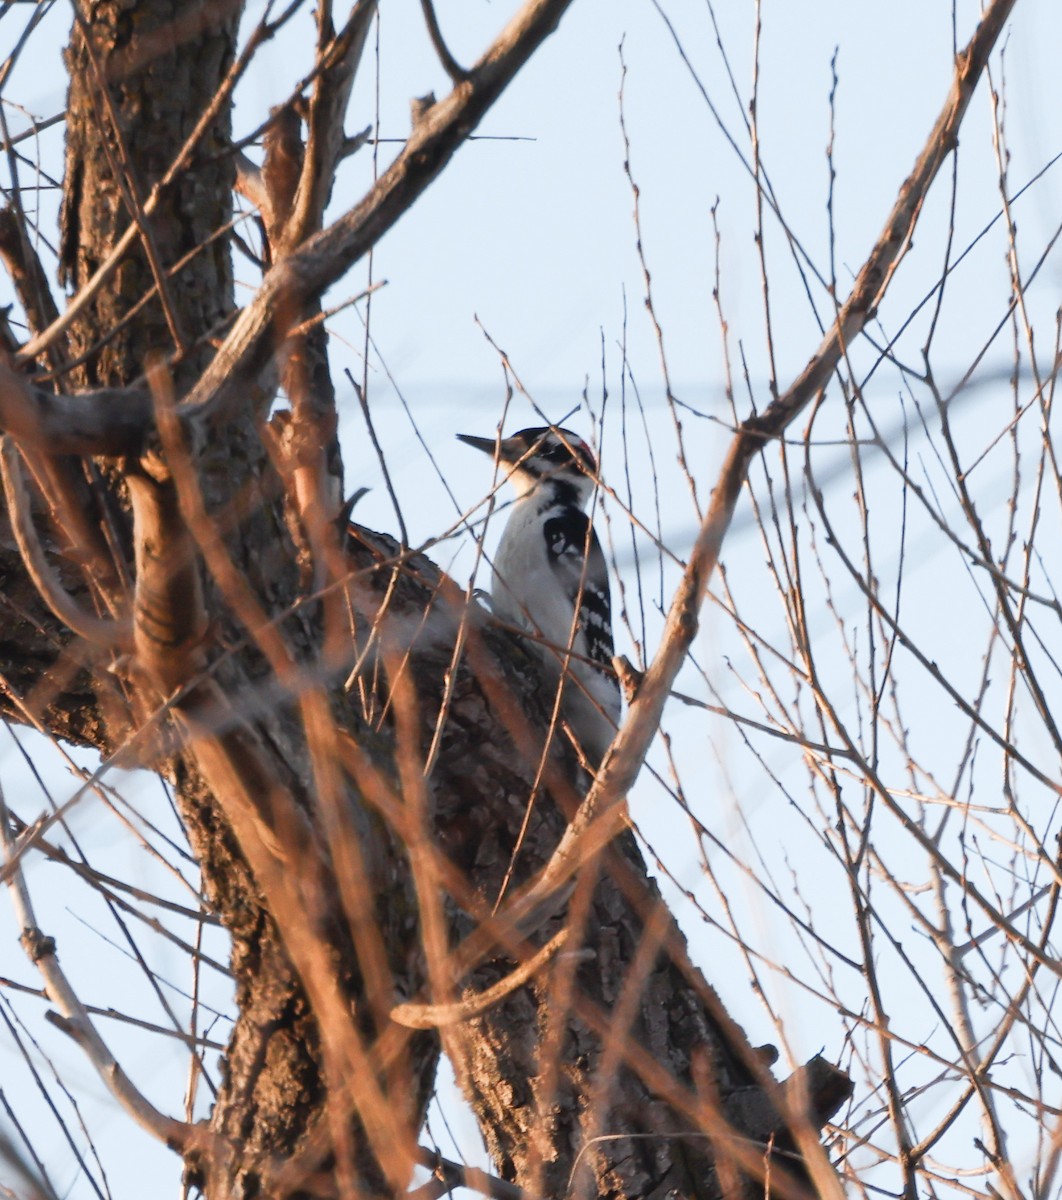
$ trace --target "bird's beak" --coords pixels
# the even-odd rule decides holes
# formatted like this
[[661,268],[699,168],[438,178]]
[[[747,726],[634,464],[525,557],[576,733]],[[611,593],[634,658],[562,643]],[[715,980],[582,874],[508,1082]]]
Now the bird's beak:
[[497,440],[493,438],[488,439],[471,435],[457,434],[457,438],[463,442],[488,454],[494,457],[498,444]]

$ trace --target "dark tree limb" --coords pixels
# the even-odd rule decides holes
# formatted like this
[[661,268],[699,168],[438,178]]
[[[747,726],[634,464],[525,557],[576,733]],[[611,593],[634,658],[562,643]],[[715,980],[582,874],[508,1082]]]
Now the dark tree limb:
[[153,428],[152,402],[147,388],[134,386],[103,388],[76,394],[56,394],[36,386],[0,361],[0,429],[22,441],[53,454],[115,456],[138,453]]
[[66,589],[46,555],[40,539],[34,527],[30,499],[23,474],[19,451],[11,436],[0,437],[0,472],[9,519],[22,560],[39,594],[54,616],[78,636],[93,644],[118,652],[125,644],[129,630],[128,621],[99,617],[82,609]]
[[435,1200],[458,1187],[468,1188],[494,1200],[536,1200],[528,1193],[514,1185],[473,1167],[453,1162],[434,1152],[421,1147],[418,1152],[418,1159],[421,1165],[433,1170],[433,1179],[415,1191],[408,1194],[405,1200]]
[[0,210],[0,255],[9,274],[26,316],[30,331],[36,336],[58,318],[58,311],[44,270],[26,235],[25,227],[16,210],[9,205]]

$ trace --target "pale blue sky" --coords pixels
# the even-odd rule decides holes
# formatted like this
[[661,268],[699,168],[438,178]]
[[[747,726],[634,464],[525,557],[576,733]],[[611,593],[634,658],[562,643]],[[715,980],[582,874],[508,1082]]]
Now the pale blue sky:
[[[463,510],[483,498],[491,482],[485,461],[454,440],[454,432],[489,434],[501,418],[504,394],[500,364],[475,318],[506,352],[528,392],[551,420],[578,406],[585,382],[594,409],[601,409],[603,343],[609,395],[601,466],[607,484],[624,493],[619,344],[622,337],[648,413],[664,530],[678,555],[685,553],[696,522],[663,395],[655,333],[646,318],[618,114],[621,39],[627,64],[626,109],[632,172],[641,189],[642,232],[675,393],[712,420],[683,413],[685,445],[703,504],[727,441],[721,338],[713,297],[715,243],[710,210],[718,197],[722,295],[741,414],[750,406],[740,377],[742,348],[757,404],[766,403],[768,369],[753,187],[738,155],[721,134],[652,0],[577,0],[562,25],[480,127],[480,134],[534,139],[471,143],[376,251],[373,274],[389,281],[372,302],[372,338]],[[766,0],[762,14],[759,112],[762,156],[786,221],[818,270],[828,276],[827,163],[831,58],[837,48],[836,267],[841,293],[874,240],[944,98],[952,72],[951,5],[934,0]],[[735,729],[677,705],[666,718],[690,801],[705,824],[781,874],[814,849],[816,834],[769,778],[743,758]],[[1006,43],[1007,121],[1012,191],[1062,150],[1062,81],[1054,63],[1062,40],[1062,8],[1053,0],[1019,0]],[[751,153],[743,119],[750,91],[754,8],[750,0],[719,0],[716,7],[741,102],[732,95],[703,0],[660,0],[698,76],[747,161]],[[946,383],[962,375],[1006,310],[1005,246],[997,228],[956,272],[943,309],[934,362]],[[458,516],[376,356],[368,373],[373,414],[415,543],[443,534]],[[399,139],[408,128],[408,100],[447,83],[422,32],[417,0],[384,0],[380,30],[381,133]],[[962,619],[932,624],[941,597],[961,576],[926,524],[911,519],[909,597],[938,654],[972,687],[979,663]],[[342,366],[361,374],[362,325],[349,311],[333,321],[335,376],[343,408],[348,486],[372,485],[357,514],[365,523],[393,530],[393,515]],[[783,387],[816,349],[817,325],[776,221],[766,220],[775,355]],[[962,135],[954,258],[999,211],[987,95],[982,83]],[[47,888],[55,867],[32,873],[64,958],[91,997],[129,1004],[116,953],[64,916],[66,899]],[[939,180],[880,318],[891,334],[939,277],[949,210],[948,173]],[[632,801],[634,813],[667,864],[712,912],[718,912],[685,817],[644,776]],[[754,1041],[778,1040],[726,940],[684,911],[698,961],[728,971],[715,981]],[[244,134],[306,69],[308,49],[292,34],[270,45],[241,93],[235,132]],[[469,62],[517,4],[437,0],[438,15],[456,58]],[[827,1007],[795,992],[780,994],[795,1057],[842,1053],[840,1028]],[[1062,183],[1055,167],[1014,209],[1026,268],[1039,255],[1062,215]],[[738,651],[728,625],[709,610],[696,650],[714,683],[743,711],[755,677],[729,665]],[[41,117],[63,105],[62,74],[42,35],[5,92]],[[74,820],[104,865],[151,878],[143,857],[93,803]],[[151,1042],[129,1042],[139,1080],[161,1104],[178,1094],[182,1057]],[[156,1169],[176,1188],[177,1164],[165,1151],[146,1147],[110,1163],[115,1196],[137,1196]],[[745,500],[725,555],[736,590],[757,577],[764,556]],[[994,438],[1007,418],[1008,395],[988,387],[970,395],[964,433],[971,449]],[[895,569],[898,494],[889,473],[870,463],[884,575]],[[732,894],[760,922],[763,952],[788,960],[787,930],[735,873]],[[636,512],[656,521],[646,437],[634,432],[629,449]],[[881,370],[868,390],[886,429],[902,423],[899,373]],[[31,815],[41,806],[14,754],[0,746],[0,765],[10,798]],[[371,40],[346,128],[352,132],[372,122],[375,64]],[[332,201],[337,213],[356,200],[372,174],[367,148],[343,170]],[[1059,304],[1059,264],[1050,260],[1028,294],[1035,313],[1052,315]],[[817,456],[840,508],[852,490],[846,449]],[[824,867],[816,917],[843,942],[852,934],[828,896],[837,868]],[[926,694],[932,734],[943,745],[962,728],[939,696]],[[463,583],[474,557],[467,534],[435,551]],[[772,637],[783,632],[782,616],[748,584],[745,602]],[[607,503],[630,598],[636,586],[622,515]],[[4,973],[29,979],[0,905]],[[157,785],[139,779],[122,787],[139,805],[165,816]],[[783,742],[765,750],[772,771],[797,773],[800,755]],[[540,421],[519,394],[505,423],[509,431]],[[929,309],[898,353],[916,366]],[[101,1140],[122,1145],[129,1137],[126,1119],[112,1113]],[[1003,473],[985,483],[984,503],[1003,502],[1009,480]],[[818,435],[840,436],[836,388]],[[850,621],[859,610],[855,589],[842,587],[834,599]],[[968,37],[980,6],[959,4],[959,43]],[[57,1183],[76,1177],[68,1152],[56,1146]],[[334,303],[364,286],[361,267],[331,297]],[[49,20],[55,46],[66,34],[61,5]],[[646,635],[650,652],[660,629],[649,598]],[[75,1063],[74,1074],[91,1094],[100,1093],[86,1066]],[[832,622],[824,600],[814,615],[827,642]],[[1002,341],[987,356],[1006,370],[1011,352]],[[911,1036],[929,1026],[912,997]],[[814,284],[812,296],[827,321],[830,301]],[[911,456],[933,456],[913,429]],[[690,672],[682,685],[703,698],[705,686]],[[874,354],[856,345],[852,359],[866,369]],[[180,973],[179,957],[160,951],[162,963]],[[642,579],[652,594],[656,570],[650,561]],[[739,806],[750,823],[749,841],[740,831]],[[0,1037],[0,1076],[11,1061]],[[585,412],[568,423],[588,434]],[[18,5],[4,25],[26,19]]]

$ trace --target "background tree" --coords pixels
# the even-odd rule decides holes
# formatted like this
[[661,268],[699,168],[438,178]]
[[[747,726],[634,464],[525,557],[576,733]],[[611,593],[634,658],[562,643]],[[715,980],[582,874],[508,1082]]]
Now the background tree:
[[[304,7],[138,3],[79,3],[66,59],[70,73],[58,266],[69,295],[60,316],[17,141],[7,134],[11,186],[0,248],[17,293],[0,393],[5,499],[3,689],[5,716],[105,756],[77,795],[107,791],[116,768],[148,765],[170,786],[201,881],[181,904],[103,877],[82,857],[62,809],[40,817],[9,801],[5,869],[23,939],[63,1031],[77,1043],[129,1115],[185,1158],[187,1182],[212,1196],[389,1194],[405,1190],[417,1158],[436,1172],[436,1193],[457,1177],[417,1148],[441,1041],[502,1178],[532,1194],[624,1195],[839,1194],[836,1167],[871,1189],[878,1155],[907,1195],[970,1171],[1007,1195],[1044,1194],[1053,1181],[1052,1020],[1036,976],[1058,970],[1049,942],[1056,897],[1052,815],[1033,819],[1027,794],[1053,810],[1056,772],[1030,749],[1057,748],[1052,712],[1050,555],[1036,549],[1044,484],[1055,479],[1049,412],[1057,355],[1038,360],[1029,282],[1018,251],[1001,108],[994,124],[1010,265],[1014,405],[977,452],[961,446],[951,416],[971,381],[942,389],[931,355],[949,278],[960,262],[953,203],[916,359],[881,311],[937,173],[955,158],[958,129],[1014,3],[995,3],[964,32],[955,12],[953,85],[877,241],[850,288],[815,261],[786,222],[760,154],[756,72],[747,126],[771,355],[766,402],[748,419],[730,387],[732,440],[691,552],[669,567],[659,638],[634,637],[644,668],[615,748],[592,784],[554,729],[532,657],[459,585],[410,545],[396,497],[400,537],[336,529],[345,486],[323,296],[415,204],[567,10],[556,0],[524,4],[467,69],[454,60],[430,3],[422,21],[453,90],[415,103],[411,132],[353,206],[330,196],[341,162],[380,140],[344,131],[377,5],[319,6],[299,86],[236,138],[231,103],[264,45],[289,36]],[[779,1088],[768,1068],[775,1048],[753,1049],[699,973],[628,829],[625,804],[692,643],[727,528],[753,467],[752,492],[787,633],[779,640],[724,576],[716,598],[748,655],[760,717],[730,712],[757,755],[773,735],[802,751],[811,800],[801,802],[848,894],[850,929],[835,936],[804,891],[756,872],[763,894],[784,908],[820,979],[811,986],[838,1011],[867,1087],[827,1156],[818,1132],[850,1092],[847,1077],[817,1057]],[[44,854],[93,883],[122,922],[162,907],[197,931],[182,943],[200,969],[212,919],[231,936],[235,1018],[220,1075],[207,1059],[198,992],[187,1019],[169,1010],[194,1062],[183,1121],[172,1098],[153,1103],[113,1058],[36,918],[27,865]],[[990,622],[981,684],[951,678],[905,621],[906,539],[916,506],[975,573]],[[786,386],[774,361],[766,229],[780,223],[822,333],[807,366]],[[894,1030],[885,953],[910,989],[924,969],[895,931],[897,918],[925,935],[952,1007],[925,986],[943,1041],[922,1047],[937,1074],[909,1085],[897,1055],[922,1043]],[[927,398],[954,506],[940,503],[865,398],[869,378],[894,369],[916,412]],[[949,784],[904,717],[907,692],[933,684],[966,719]],[[1004,439],[1015,479],[1002,540],[983,525],[969,475]],[[850,453],[858,518],[826,502],[820,476],[836,439]],[[975,806],[981,738],[997,757],[1005,805]],[[936,1150],[977,1115],[978,1157],[938,1168]],[[721,898],[731,934],[761,989],[766,952]],[[873,526],[870,452],[886,457],[889,531]],[[252,298],[236,307],[230,254],[234,245],[262,270]],[[667,381],[677,452],[701,516],[680,399]],[[835,593],[839,578],[852,581],[864,606],[860,640]],[[970,846],[974,820],[1009,848],[1009,863]],[[1033,1084],[1009,1075],[1017,1035],[1031,1045]],[[815,608],[839,613],[836,647],[813,630]],[[1011,677],[998,708],[989,667],[1001,658]],[[12,65],[49,15],[43,6],[26,23]],[[852,1004],[835,971],[856,971],[866,992]],[[26,1162],[21,1187],[49,1187],[41,1162]],[[368,448],[379,412],[362,380]],[[252,221],[233,220],[232,189],[251,206]],[[900,567],[880,564],[898,526]],[[1042,1147],[1013,1156],[1037,1121]],[[923,1091],[935,1099],[924,1120],[911,1103]],[[702,846],[714,836],[687,804]],[[923,879],[896,869],[916,856]],[[771,970],[797,979],[783,953]]]

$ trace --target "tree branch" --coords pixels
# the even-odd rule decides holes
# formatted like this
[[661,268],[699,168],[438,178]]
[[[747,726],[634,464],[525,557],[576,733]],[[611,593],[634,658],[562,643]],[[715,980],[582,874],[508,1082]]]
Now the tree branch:
[[311,233],[319,229],[332,188],[336,168],[344,153],[344,117],[371,21],[377,10],[377,0],[358,0],[340,34],[334,37],[331,32],[330,5],[318,4],[319,24],[318,54],[327,63],[315,82],[307,118],[307,139],[301,174],[291,215],[284,233],[283,243],[286,248],[296,247]]
[[235,190],[257,209],[263,221],[269,228],[274,220],[272,205],[268,189],[265,185],[262,169],[249,158],[242,150],[235,155],[234,162],[236,173]]
[[531,1194],[516,1186],[476,1168],[451,1161],[435,1152],[419,1146],[417,1156],[419,1164],[434,1171],[434,1179],[420,1188],[407,1194],[406,1200],[434,1200],[457,1187],[462,1187],[475,1191],[494,1200],[534,1200]]
[[444,69],[454,83],[459,83],[468,78],[469,72],[456,61],[450,52],[442,35],[434,9],[433,0],[421,0],[422,10],[432,45]]
[[9,205],[0,210],[0,254],[14,285],[31,331],[37,335],[57,318],[58,312],[42,264],[27,239],[24,225],[13,208]]
[[659,650],[645,674],[622,727],[596,779],[534,889],[534,895],[549,896],[612,839],[625,822],[620,801],[632,788],[658,727],[671,687],[698,630],[700,609],[753,457],[772,439],[777,439],[828,381],[846,349],[873,316],[910,241],[928,190],[943,162],[957,144],[958,131],[978,81],[1016,0],[994,0],[965,49],[957,55],[954,78],[946,101],[909,178],[904,182],[877,242],[860,271],[856,283],[815,355],[790,387],[759,414],[745,419],[732,441],[709,506],[682,579],[672,601]]
[[424,1029],[437,1028],[465,1021],[481,1014],[530,980],[563,946],[568,936],[568,928],[563,928],[531,957],[494,985],[480,993],[469,994],[453,1004],[428,1004],[406,1003],[397,1005],[390,1011],[392,1020],[409,1028]]
[[18,447],[9,435],[0,438],[0,473],[10,521],[17,545],[27,571],[39,594],[55,617],[78,636],[90,642],[116,651],[124,640],[129,628],[128,622],[99,617],[82,609],[67,592],[57,573],[47,558],[33,524],[30,498],[26,489]]
[[441,171],[538,46],[555,28],[572,0],[529,0],[463,82],[423,115],[401,153],[360,203],[332,225],[313,237],[268,273],[254,300],[241,314],[219,351],[187,399],[187,404],[212,420],[223,420],[229,406],[247,401],[248,387],[273,354],[277,307],[319,295],[346,272],[405,213]]
[[[8,885],[21,931],[21,940],[27,954],[43,977],[49,999],[58,1007],[61,1018],[60,1027],[80,1045],[105,1085],[121,1106],[142,1127],[169,1147],[185,1155],[202,1145],[207,1136],[205,1130],[167,1116],[159,1111],[137,1090],[103,1041],[60,966],[54,941],[38,929],[31,899],[20,865],[15,865],[8,875]],[[0,790],[0,840],[7,856],[13,850],[8,812]]]
[[50,393],[33,385],[0,360],[0,429],[15,436],[18,440],[52,455],[115,456],[137,453],[153,424],[151,399],[146,387],[105,388],[74,395]]

